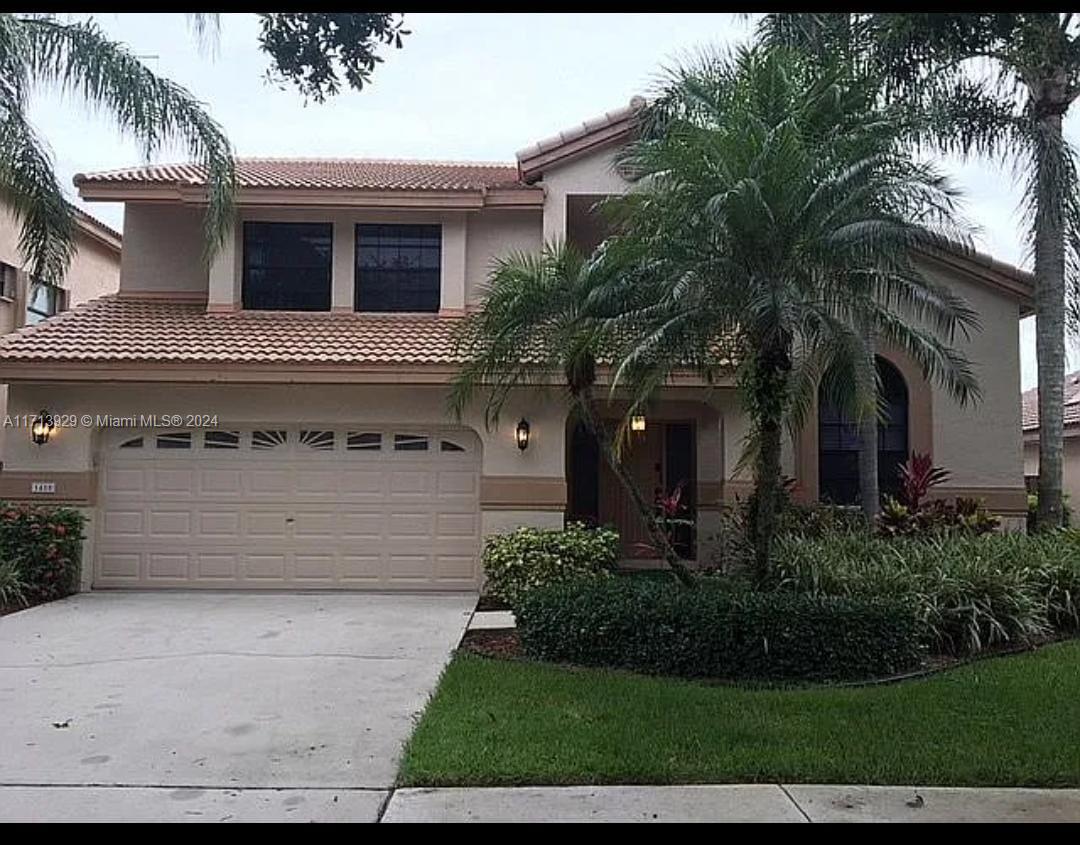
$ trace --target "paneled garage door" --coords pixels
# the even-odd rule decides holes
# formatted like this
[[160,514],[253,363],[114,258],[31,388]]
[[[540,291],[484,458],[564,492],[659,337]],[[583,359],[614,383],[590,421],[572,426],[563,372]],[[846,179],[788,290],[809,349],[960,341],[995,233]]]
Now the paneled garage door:
[[477,436],[469,431],[398,428],[265,427],[256,429],[194,430],[112,433],[104,444],[94,583],[98,587],[318,589],[472,589],[478,584],[480,447]]

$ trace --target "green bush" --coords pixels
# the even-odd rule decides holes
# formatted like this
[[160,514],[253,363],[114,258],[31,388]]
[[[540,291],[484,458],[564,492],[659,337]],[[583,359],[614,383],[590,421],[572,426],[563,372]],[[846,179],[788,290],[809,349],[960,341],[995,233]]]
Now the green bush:
[[[802,503],[793,501],[786,489],[782,495],[777,528],[777,534],[817,538],[869,531],[869,525],[860,508],[822,503]],[[753,543],[751,535],[751,514],[755,503],[752,495],[746,500],[724,505],[720,512],[718,531],[707,540],[710,551],[709,568],[726,573],[736,573],[749,567],[753,557]]]
[[1072,531],[1031,537],[1021,534],[962,535],[909,539],[888,539],[855,534],[816,540],[796,537],[780,538],[773,558],[778,587],[810,596],[897,597],[917,608],[922,642],[935,651],[960,654],[977,652],[989,646],[1005,643],[1030,644],[1046,638],[1056,628],[1063,630],[1080,628],[1080,536]]
[[77,590],[79,582],[84,517],[72,508],[5,504],[0,506],[0,560],[6,561],[16,570],[23,585],[21,598],[30,603],[48,601],[68,595]]
[[528,592],[516,608],[519,635],[525,654],[538,659],[633,670],[653,674],[731,679],[793,680],[858,679],[892,674],[913,667],[920,659],[916,620],[910,607],[892,600],[816,597],[780,592],[755,592],[726,588],[725,579],[702,579],[696,590],[657,580],[616,578],[602,581],[563,582]]
[[613,530],[605,528],[590,529],[579,523],[569,523],[564,530],[551,530],[522,527],[510,533],[489,537],[484,546],[482,561],[486,578],[485,591],[515,607],[525,593],[538,587],[573,578],[608,576],[619,559],[619,534]]
[[12,561],[0,561],[0,608],[9,608],[26,604],[25,594],[26,585],[19,570]]

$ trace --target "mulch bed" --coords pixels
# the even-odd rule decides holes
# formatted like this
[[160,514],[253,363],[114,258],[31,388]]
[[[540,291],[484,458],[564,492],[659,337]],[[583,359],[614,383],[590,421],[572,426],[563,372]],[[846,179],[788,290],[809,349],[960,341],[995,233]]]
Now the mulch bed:
[[471,630],[467,631],[461,642],[459,649],[463,651],[489,657],[505,659],[516,659],[521,657],[521,649],[518,634],[515,629],[494,629],[492,630]]

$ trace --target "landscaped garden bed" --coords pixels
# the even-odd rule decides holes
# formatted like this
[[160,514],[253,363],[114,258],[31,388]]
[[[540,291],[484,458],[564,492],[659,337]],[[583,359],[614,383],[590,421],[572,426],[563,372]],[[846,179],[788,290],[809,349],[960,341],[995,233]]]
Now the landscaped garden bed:
[[45,507],[0,503],[0,616],[69,595],[78,589],[84,522],[83,516],[75,509],[60,507]]

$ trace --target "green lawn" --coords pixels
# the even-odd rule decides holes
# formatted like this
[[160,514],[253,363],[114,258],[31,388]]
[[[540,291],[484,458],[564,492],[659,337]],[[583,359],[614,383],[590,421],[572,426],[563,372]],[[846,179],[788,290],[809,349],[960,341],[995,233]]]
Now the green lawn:
[[983,661],[928,678],[886,686],[855,688],[753,689],[707,685],[598,670],[580,670],[458,654],[447,669],[438,690],[407,747],[400,778],[407,785],[750,782],[755,781],[945,785],[1080,786],[1080,643],[1073,641],[1018,656]]

